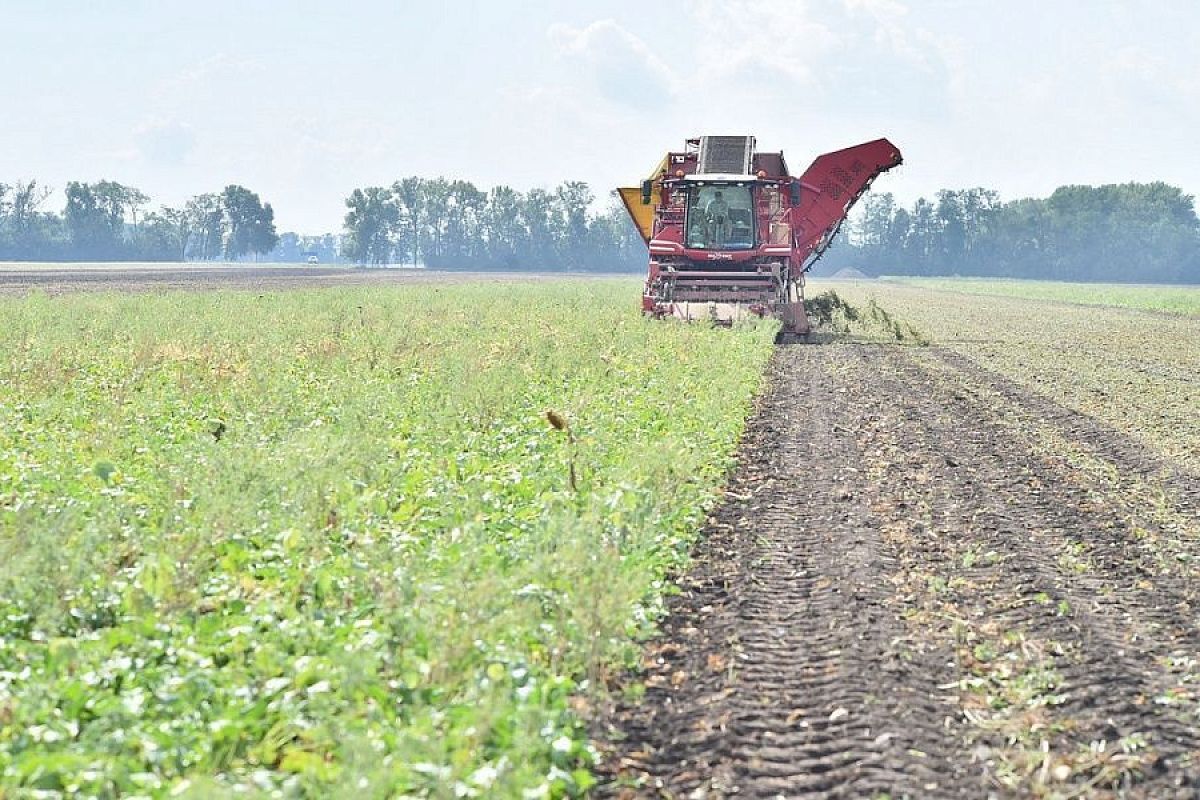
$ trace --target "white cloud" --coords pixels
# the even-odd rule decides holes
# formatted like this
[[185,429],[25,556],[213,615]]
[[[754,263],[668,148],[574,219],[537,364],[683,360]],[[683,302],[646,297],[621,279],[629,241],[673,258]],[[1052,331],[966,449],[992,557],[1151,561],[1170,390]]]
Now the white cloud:
[[844,6],[852,17],[869,18],[874,24],[872,38],[878,44],[882,45],[899,59],[918,66],[927,72],[936,73],[943,58],[941,41],[928,30],[915,26],[909,18],[909,8],[896,0],[843,0]]
[[134,134],[138,155],[147,161],[161,166],[175,166],[184,162],[196,146],[196,134],[192,126],[175,120],[156,118],[143,123],[135,129]]
[[266,71],[266,66],[257,59],[244,56],[232,56],[223,52],[218,52],[194,63],[163,82],[163,87],[166,92],[191,89],[200,86],[209,86],[224,80],[243,78]]
[[856,115],[882,113],[894,116],[927,117],[944,114],[951,83],[941,41],[914,22],[907,6],[895,0],[704,0],[695,10],[702,44],[696,49],[709,57],[702,67],[710,83],[726,81],[725,95],[749,91],[761,97],[795,94],[798,102],[846,109]]
[[550,26],[547,33],[559,56],[568,62],[584,68],[602,94],[609,100],[641,109],[662,104],[674,95],[679,80],[671,67],[659,57],[645,41],[611,19],[602,19],[580,28],[558,23]]
[[700,29],[700,45],[696,51],[704,55],[700,68],[709,78],[745,78],[762,80],[764,76],[782,77],[807,88],[818,88],[821,83],[819,65],[823,57],[843,47],[845,43],[842,34],[830,27],[826,17],[813,13],[811,3],[794,0],[735,0],[723,2],[704,0],[697,5],[696,14]]

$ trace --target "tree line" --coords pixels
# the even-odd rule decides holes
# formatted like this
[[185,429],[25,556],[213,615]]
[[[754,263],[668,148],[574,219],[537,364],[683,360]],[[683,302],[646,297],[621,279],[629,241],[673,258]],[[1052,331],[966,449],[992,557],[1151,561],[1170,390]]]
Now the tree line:
[[391,263],[420,264],[432,268],[593,271],[644,270],[646,262],[646,248],[620,205],[614,200],[604,212],[592,213],[593,193],[585,182],[567,181],[552,190],[532,189],[524,193],[503,185],[484,192],[469,181],[408,177],[389,185],[355,189],[347,199],[341,250],[346,257],[362,264],[381,265]]
[[820,272],[851,266],[872,274],[991,276],[1072,281],[1200,283],[1200,226],[1192,196],[1163,182],[1060,187],[1047,198],[1029,198],[1003,202],[996,191],[981,188],[939,191],[933,201],[921,198],[905,209],[888,193],[868,195],[849,226],[849,237],[831,248]]
[[11,185],[0,183],[0,260],[53,261],[131,261],[236,260],[247,255],[270,253],[278,243],[272,206],[247,188],[231,184],[218,193],[198,194],[180,208],[164,206],[148,211],[150,198],[138,189],[108,180],[91,183],[70,181],[65,188],[66,203],[62,213],[42,209],[52,192],[34,180]]
[[[276,232],[273,208],[255,193],[237,184],[193,197],[181,207],[160,206],[152,210],[146,193],[113,181],[68,182],[62,212],[44,210],[50,191],[36,181],[0,184],[0,260],[55,261],[170,261],[256,258],[267,261],[300,262],[313,257],[323,263],[350,261],[368,265],[418,264],[433,268],[569,271],[643,271],[647,250],[616,200],[601,212],[593,209],[595,197],[586,182],[568,181],[551,190],[518,191],[506,185],[484,191],[469,181],[407,177],[388,186],[356,189],[347,197],[343,231],[313,236]],[[1177,187],[1157,182],[1061,187],[1048,197],[1001,201],[998,191],[982,188],[940,191],[905,208],[889,193],[867,195],[816,271],[828,273],[849,265],[874,274],[991,276],[1086,281],[1200,283],[1200,224],[1192,198]]]

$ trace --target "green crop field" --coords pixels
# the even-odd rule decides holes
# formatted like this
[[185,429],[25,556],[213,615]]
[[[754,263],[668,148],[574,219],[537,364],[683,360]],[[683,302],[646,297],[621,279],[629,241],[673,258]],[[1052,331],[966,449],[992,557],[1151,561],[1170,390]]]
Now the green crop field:
[[0,796],[114,796],[311,795],[315,796],[554,797],[585,791],[593,757],[576,708],[592,684],[626,663],[659,612],[666,572],[681,563],[723,476],[772,347],[773,324],[726,330],[642,320],[633,282],[604,281],[497,287],[443,286],[266,293],[81,294],[0,299],[0,658],[0,787]]
[[[942,416],[979,407],[967,444],[1024,442],[1007,454],[1065,466],[1069,485],[1086,487],[1087,507],[1136,526],[1138,555],[1161,574],[1195,581],[1196,518],[1175,500],[1181,480],[1200,471],[1200,316],[1186,310],[1196,290],[968,281],[812,283],[808,295],[837,328],[772,358],[775,323],[724,328],[643,320],[637,309],[637,280],[455,283],[278,291],[35,294],[0,298],[0,714],[0,797],[578,797],[614,770],[602,735],[608,708],[698,677],[673,667],[658,683],[632,675],[663,649],[643,650],[731,467],[736,442],[767,376],[834,397],[841,410],[790,406],[786,393],[762,399],[806,422],[817,439],[863,418],[847,471],[867,483],[801,509],[790,495],[764,494],[781,509],[745,523],[802,518],[827,526],[843,500],[892,475],[910,492],[892,439],[942,436]],[[1013,634],[950,604],[939,580],[903,568],[890,577],[946,614],[906,617],[915,636],[948,657],[963,640],[977,653],[1006,652]],[[1038,732],[1003,709],[975,710],[968,692],[963,742],[1001,735],[989,774],[1004,787],[1034,788],[1047,763]],[[903,537],[885,525],[877,547],[958,548],[947,563],[993,567],[989,549],[1009,545],[966,525],[945,538]],[[960,660],[962,668],[1012,701],[1039,707],[1059,696],[979,659]],[[1046,539],[1037,555],[1070,579],[1096,568],[1086,531]],[[1052,523],[1023,492],[1010,502],[1045,539]],[[1050,671],[1067,658],[1054,641],[1020,656]],[[721,650],[697,656],[700,668],[741,680]],[[795,618],[818,648],[830,621]],[[787,542],[790,528],[756,533],[762,546]],[[819,478],[826,454],[790,466]],[[929,462],[940,470],[965,463],[956,449]],[[752,683],[735,696],[754,702],[772,692]],[[769,452],[807,439],[766,439]],[[808,364],[813,374],[783,375],[786,365]],[[960,619],[951,643],[938,620]],[[990,588],[981,596],[1003,605],[1012,598]],[[941,487],[914,467],[918,486]],[[1053,605],[1062,620],[1076,600]],[[963,447],[957,434],[934,444]],[[1102,576],[1121,588],[1132,578]]]

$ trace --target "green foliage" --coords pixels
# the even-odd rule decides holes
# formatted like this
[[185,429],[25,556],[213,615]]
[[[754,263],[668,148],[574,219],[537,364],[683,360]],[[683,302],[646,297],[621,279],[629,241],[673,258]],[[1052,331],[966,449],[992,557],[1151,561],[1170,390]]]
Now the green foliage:
[[125,248],[124,231],[127,216],[136,220],[139,209],[147,203],[149,198],[139,190],[110,181],[105,180],[94,184],[71,182],[67,185],[64,221],[72,252],[83,258],[118,258]]
[[395,182],[390,190],[376,187],[354,190],[345,202],[350,211],[344,219],[343,255],[362,263],[404,262],[447,269],[542,269],[558,271],[598,271],[645,270],[645,247],[623,210],[614,204],[602,215],[588,212],[594,197],[586,182],[566,181],[551,192],[535,189],[523,194],[503,185],[486,194],[469,181],[411,177]]
[[865,311],[846,301],[834,290],[827,290],[805,300],[806,311],[813,325],[818,328],[827,328],[838,333],[848,334],[853,333],[875,337],[881,336],[900,342],[911,341],[921,345],[929,345],[929,339],[911,324],[897,319],[877,303],[874,297],[868,297]]
[[392,238],[399,224],[399,209],[389,189],[377,187],[370,187],[364,190],[355,189],[346,201],[348,211],[344,218],[345,232],[341,254],[360,263],[379,265],[389,263],[393,249]]
[[65,237],[62,217],[39,209],[51,192],[33,180],[11,185],[0,183],[0,259],[33,259],[54,257],[63,250]]
[[833,247],[823,267],[827,274],[847,264],[879,274],[989,276],[1080,281],[1114,281],[1200,283],[1200,227],[1192,197],[1167,184],[1156,182],[1060,187],[1046,199],[1028,198],[1002,203],[997,192],[981,188],[939,191],[934,204],[921,197],[909,211],[898,206],[890,194],[869,195],[852,225],[851,241]]
[[812,323],[817,326],[831,327],[840,330],[849,330],[849,323],[858,321],[860,317],[858,309],[846,302],[833,290],[828,290],[805,300],[805,309]]
[[0,260],[61,261],[181,261],[189,257],[205,260],[218,258],[235,259],[250,253],[261,254],[272,251],[278,243],[272,207],[246,188],[231,184],[220,194],[198,194],[182,209],[166,207],[142,214],[150,198],[138,189],[107,180],[94,183],[68,182],[65,192],[66,204],[62,215],[39,210],[51,192],[33,181],[11,187],[0,183]]
[[220,196],[223,240],[222,257],[229,262],[250,253],[267,253],[275,247],[278,241],[274,224],[274,211],[269,203],[264,204],[256,193],[237,185],[228,185]]
[[[36,296],[0,301],[6,323],[0,333],[0,786],[76,796],[224,796],[232,793],[380,797],[555,797],[585,792],[592,755],[571,703],[629,655],[659,613],[666,571],[679,567],[730,458],[774,338],[772,324],[726,330],[642,320],[629,282],[266,293]],[[553,409],[564,430],[546,422]]]

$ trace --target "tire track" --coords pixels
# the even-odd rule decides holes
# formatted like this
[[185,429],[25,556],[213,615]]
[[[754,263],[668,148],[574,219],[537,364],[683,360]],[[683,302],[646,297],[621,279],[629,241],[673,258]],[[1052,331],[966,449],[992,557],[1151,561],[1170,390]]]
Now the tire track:
[[[950,542],[944,563],[962,562],[966,549],[996,554],[989,565],[950,570],[971,588],[956,593],[953,604],[1002,635],[1018,632],[1048,646],[1061,695],[1045,713],[1044,729],[1062,728],[1045,740],[1072,778],[1087,781],[1087,790],[1137,791],[1137,795],[1157,797],[1196,781],[1194,758],[1200,739],[1190,723],[1154,701],[1175,678],[1162,665],[1179,653],[1200,653],[1192,611],[1195,592],[1184,580],[1154,580],[1135,556],[1128,527],[1062,474],[1033,454],[1029,441],[991,419],[985,407],[943,385],[906,357],[893,350],[873,371],[898,400],[895,417],[885,425],[903,459],[896,476],[925,475],[924,490],[906,499],[928,505],[933,525],[926,543]],[[1148,739],[1136,766],[1154,770],[1153,776],[1112,768],[1109,751],[1083,757],[1095,742],[1134,741]],[[904,487],[884,481],[879,497],[906,497]],[[991,740],[992,748],[1003,751],[1005,743]]]
[[853,433],[858,424],[838,372],[845,348],[781,348],[772,366],[772,387],[746,433],[729,497],[710,523],[698,575],[688,582],[665,627],[666,645],[653,654],[644,701],[616,712],[625,740],[624,755],[612,758],[610,794],[622,795],[619,783],[628,784],[627,796],[704,797],[862,797],[887,792],[894,797],[956,797],[962,761],[944,746],[948,709],[938,685],[949,678],[950,653],[907,638],[889,579],[896,563],[861,495],[860,459]]
[[[933,347],[928,350],[931,356],[975,385],[987,389],[1009,403],[1030,422],[1052,427],[1070,441],[1082,444],[1100,457],[1119,467],[1123,473],[1152,480],[1169,489],[1181,510],[1200,520],[1200,477],[1165,459],[1143,442],[1094,418],[1063,406],[998,373],[987,369],[965,355],[944,347]],[[1192,379],[1200,381],[1199,374]]]
[[[935,351],[932,368],[918,351],[884,346],[781,347],[773,363],[771,388],[748,426],[727,500],[712,516],[696,561],[647,660],[643,702],[621,704],[609,715],[608,797],[939,797],[1046,796],[1187,797],[1195,792],[1200,736],[1193,725],[1195,706],[1163,701],[1173,691],[1192,692],[1200,646],[1196,592],[1185,571],[1165,571],[1139,543],[1131,523],[1062,459],[1038,454],[1036,432],[1012,426],[1012,418],[1035,419],[1040,410],[1010,386],[1000,410],[988,394],[960,389],[981,379]],[[1097,424],[1080,426],[1088,445],[1116,442],[1122,459],[1135,457]]]

